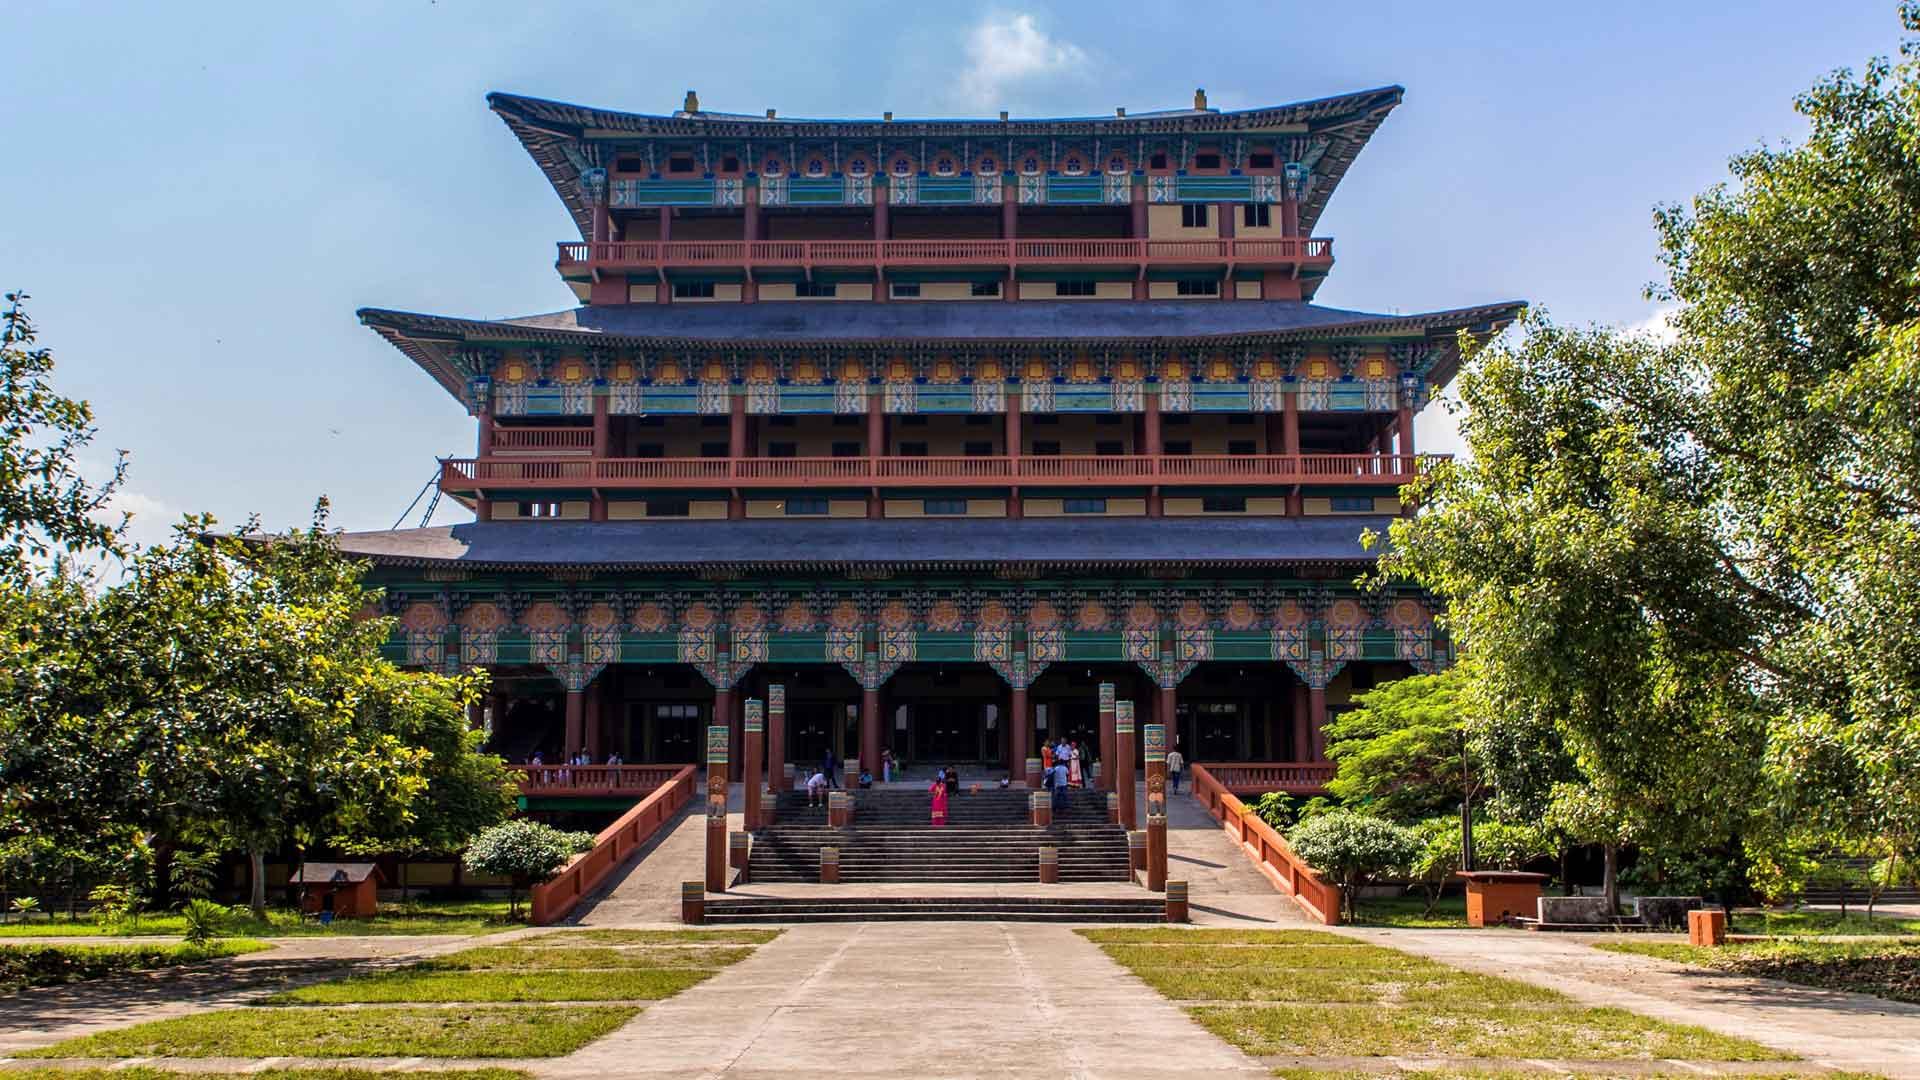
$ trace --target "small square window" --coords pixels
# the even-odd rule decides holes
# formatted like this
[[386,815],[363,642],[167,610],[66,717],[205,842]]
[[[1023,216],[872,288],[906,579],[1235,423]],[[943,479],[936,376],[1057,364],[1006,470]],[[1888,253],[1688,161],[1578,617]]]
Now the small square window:
[[1055,296],[1060,297],[1092,297],[1096,295],[1095,283],[1090,280],[1055,281]]
[[1248,204],[1243,207],[1243,224],[1248,227],[1268,227],[1271,223],[1271,204]]
[[1189,228],[1203,228],[1208,226],[1210,221],[1208,204],[1200,203],[1188,203],[1182,205],[1182,227]]
[[739,171],[740,167],[739,159],[734,156],[723,156],[720,167],[723,172],[731,173]]
[[1048,413],[1031,415],[1031,423],[1035,426],[1057,426],[1060,422],[1060,418],[1058,414]]
[[1246,498],[1242,496],[1205,496],[1202,500],[1202,510],[1206,513],[1244,513],[1246,509]]
[[715,282],[675,282],[673,286],[673,296],[677,299],[710,299],[715,297]]
[[848,441],[836,441],[831,444],[831,455],[836,458],[853,458],[860,457],[862,453],[861,443]]
[[1214,280],[1182,280],[1177,283],[1177,295],[1184,297],[1211,297],[1219,295],[1220,287],[1219,282]]
[[892,283],[890,287],[890,294],[893,298],[904,299],[920,298],[921,294],[921,283]]
[[1330,508],[1333,512],[1342,513],[1372,513],[1375,508],[1375,498],[1370,496],[1335,496],[1330,499]]
[[1276,159],[1272,153],[1254,153],[1249,156],[1249,167],[1255,169],[1271,169],[1275,167]]
[[695,163],[693,157],[686,155],[675,155],[669,158],[668,171],[675,174],[685,174],[692,173],[695,169]]
[[1032,445],[1031,453],[1035,456],[1060,456],[1060,443],[1056,441],[1045,441],[1035,440]]
[[1164,170],[1168,168],[1168,158],[1167,153],[1162,152],[1152,154],[1149,159],[1149,168],[1156,170]]
[[717,442],[703,442],[700,446],[700,454],[702,458],[714,459],[727,458],[729,454],[729,447],[727,443]]
[[1107,500],[1103,498],[1068,498],[1063,501],[1063,512],[1067,514],[1105,514],[1107,510]]
[[793,442],[774,442],[769,444],[767,457],[772,458],[793,458],[797,456],[797,444]]
[[968,441],[964,443],[963,450],[964,455],[968,457],[988,457],[993,455],[993,444],[988,441]]
[[1219,169],[1222,165],[1222,159],[1219,154],[1207,153],[1195,155],[1194,164],[1197,169]]
[[616,172],[625,173],[637,173],[645,171],[645,160],[639,157],[626,156],[617,158],[614,167]]
[[773,415],[768,418],[769,426],[774,427],[783,427],[790,428],[796,426],[796,417],[788,415]]
[[824,497],[794,497],[786,500],[784,504],[784,513],[788,516],[826,516],[829,512],[829,500]]
[[1228,454],[1237,456],[1246,455],[1253,455],[1257,453],[1256,444],[1253,440],[1230,440],[1228,444]]
[[1001,294],[1001,282],[993,282],[975,282],[971,284],[970,295],[975,298],[998,298]]
[[1164,453],[1169,456],[1190,456],[1192,452],[1192,446],[1190,441],[1169,441],[1164,444]]
[[803,281],[795,284],[795,296],[802,298],[834,298],[837,294],[837,284],[832,282]]
[[899,447],[899,456],[908,457],[926,457],[928,452],[928,444],[924,442],[902,442]]
[[930,498],[923,500],[923,513],[927,515],[963,515],[967,513],[968,501],[963,498]]
[[690,517],[690,501],[685,499],[651,499],[646,502],[646,516],[650,518],[657,517]]

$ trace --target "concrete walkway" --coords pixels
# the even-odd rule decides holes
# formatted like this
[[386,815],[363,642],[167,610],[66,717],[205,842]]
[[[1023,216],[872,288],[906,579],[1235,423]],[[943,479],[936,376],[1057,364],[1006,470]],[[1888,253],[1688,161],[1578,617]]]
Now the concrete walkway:
[[[1556,990],[1589,1005],[1616,1007],[1664,1020],[1697,1025],[1794,1053],[1819,1066],[1920,1079],[1920,1007],[1863,995],[1810,988],[1778,981],[1739,976],[1642,956],[1604,951],[1591,947],[1600,935],[1563,935],[1505,930],[1399,930],[1341,927],[1336,932],[1438,960],[1463,969],[1513,978]],[[1620,940],[1678,940],[1676,936],[1638,934]]]
[[540,1076],[601,1078],[612,1074],[747,1078],[792,1074],[1022,1078],[1104,1077],[1169,1079],[1268,1075],[1268,1069],[1212,1036],[1069,929],[1043,925],[984,923],[800,925],[705,983],[649,1008],[627,1027],[569,1057],[530,1065]]

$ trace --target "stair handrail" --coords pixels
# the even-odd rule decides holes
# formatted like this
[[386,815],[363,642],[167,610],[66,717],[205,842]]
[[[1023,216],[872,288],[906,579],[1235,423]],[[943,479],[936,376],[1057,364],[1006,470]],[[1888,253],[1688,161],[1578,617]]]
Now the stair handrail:
[[1325,880],[1291,849],[1284,838],[1215,778],[1204,764],[1191,764],[1192,795],[1237,843],[1241,851],[1280,891],[1293,899],[1310,917],[1324,925],[1339,925],[1341,908],[1341,888]]
[[689,801],[694,793],[696,766],[686,765],[595,837],[594,847],[572,859],[552,880],[531,889],[531,922],[537,926],[551,925],[566,915],[589,893],[658,832]]

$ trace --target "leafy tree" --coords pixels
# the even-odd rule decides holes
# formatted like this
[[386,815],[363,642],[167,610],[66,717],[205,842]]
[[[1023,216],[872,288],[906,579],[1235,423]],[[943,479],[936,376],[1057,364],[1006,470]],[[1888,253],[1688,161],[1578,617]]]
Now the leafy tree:
[[1611,912],[1619,911],[1618,869],[1620,850],[1634,840],[1636,830],[1631,810],[1616,796],[1591,786],[1567,783],[1555,786],[1546,819],[1547,826],[1562,833],[1575,844],[1601,846],[1604,859],[1603,894]]
[[[1421,846],[1408,867],[1410,880],[1421,890],[1426,903],[1425,916],[1431,916],[1446,886],[1462,868],[1461,824],[1459,817],[1434,817],[1412,826]],[[1489,820],[1477,820],[1473,827],[1473,846],[1477,869],[1496,870],[1518,870],[1551,852],[1551,844],[1540,828]]]
[[508,877],[510,881],[510,915],[517,916],[520,890],[549,880],[563,868],[579,848],[578,834],[570,834],[530,819],[515,819],[485,829],[472,839],[463,856],[463,863],[468,872]]
[[1284,792],[1266,792],[1259,796],[1249,805],[1249,809],[1267,825],[1283,833],[1295,823],[1297,815],[1296,808],[1296,799]]
[[1335,774],[1326,786],[1329,792],[1344,801],[1396,821],[1411,822],[1457,808],[1471,795],[1469,773],[1463,766],[1465,727],[1458,670],[1454,669],[1437,675],[1419,675],[1390,682],[1357,696],[1355,708],[1342,713],[1326,726],[1328,756],[1337,764]]
[[1421,840],[1414,830],[1377,817],[1348,810],[1336,810],[1307,819],[1288,835],[1288,843],[1309,865],[1341,887],[1345,918],[1352,919],[1357,911],[1358,890],[1383,876],[1406,872],[1421,850]]

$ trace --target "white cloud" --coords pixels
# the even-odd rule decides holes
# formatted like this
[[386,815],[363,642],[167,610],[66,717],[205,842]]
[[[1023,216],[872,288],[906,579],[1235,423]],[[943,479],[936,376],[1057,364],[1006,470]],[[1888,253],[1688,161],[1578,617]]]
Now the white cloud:
[[1659,344],[1670,344],[1676,340],[1677,332],[1672,323],[1672,319],[1677,312],[1677,308],[1673,306],[1663,306],[1655,309],[1646,319],[1625,327],[1626,333],[1647,336]]
[[171,540],[173,527],[178,521],[183,511],[162,499],[124,488],[114,493],[105,506],[94,515],[97,519],[109,524],[118,524],[123,514],[130,516],[127,538],[141,547]]
[[967,63],[958,80],[959,93],[966,104],[974,109],[993,110],[1002,107],[1007,90],[1023,82],[1070,73],[1090,60],[1087,52],[1077,45],[1050,36],[1040,28],[1032,14],[991,13],[968,32],[965,48]]

